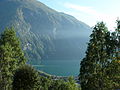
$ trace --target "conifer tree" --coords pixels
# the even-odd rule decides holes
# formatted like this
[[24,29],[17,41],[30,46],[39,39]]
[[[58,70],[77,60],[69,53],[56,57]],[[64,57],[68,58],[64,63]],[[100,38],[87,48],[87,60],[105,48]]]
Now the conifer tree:
[[8,29],[7,27],[4,32],[1,34],[0,41],[0,88],[3,90],[10,90],[12,82],[12,77],[14,73],[14,72],[16,69],[17,68],[21,65],[25,64],[26,59],[25,58],[24,53],[23,53],[21,48],[20,45],[19,39],[17,37],[15,32],[13,28]]
[[106,67],[109,63],[110,54],[109,51],[111,51],[108,44],[107,43],[110,39],[106,37],[109,36],[110,38],[110,33],[109,33],[107,28],[103,22],[99,22],[101,23],[97,23],[93,29],[93,32],[90,37],[91,38],[88,44],[88,49],[87,47],[86,55],[81,62],[80,74],[79,77],[81,85],[82,90],[108,90],[112,87],[110,87],[111,82],[107,77],[106,72],[105,74]]
[[111,86],[112,84],[112,89],[116,90],[114,89],[120,89],[120,22],[118,19],[117,22],[117,27],[115,31],[115,32],[112,33],[112,37],[111,41],[112,39],[111,43],[112,41],[111,47],[113,47],[112,51],[113,50],[111,61],[110,64],[109,64],[107,69],[107,73],[110,79],[111,81],[112,79],[112,83]]
[[8,43],[9,43],[13,49],[11,50],[15,53],[13,53],[13,58],[17,60],[16,61],[18,65],[17,66],[21,65],[26,63],[26,59],[23,52],[21,48],[19,39],[16,35],[14,28],[13,27],[11,28],[6,28],[4,32],[2,33],[1,38],[1,44],[5,45],[3,44]]

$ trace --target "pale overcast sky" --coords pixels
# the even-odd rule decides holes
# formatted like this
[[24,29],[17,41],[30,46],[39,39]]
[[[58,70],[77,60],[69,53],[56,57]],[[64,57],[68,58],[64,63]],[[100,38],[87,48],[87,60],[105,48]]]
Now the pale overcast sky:
[[120,17],[120,0],[37,0],[45,4],[53,9],[55,9],[57,11],[66,13],[71,15],[75,17],[79,20],[85,22],[87,24],[92,27],[93,26],[99,21],[104,21],[109,29],[109,30],[113,30],[114,28],[115,26],[116,28],[116,22],[115,24],[117,17]]

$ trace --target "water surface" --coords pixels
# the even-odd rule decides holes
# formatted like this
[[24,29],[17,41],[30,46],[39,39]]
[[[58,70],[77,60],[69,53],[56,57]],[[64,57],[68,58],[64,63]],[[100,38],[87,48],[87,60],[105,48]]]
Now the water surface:
[[42,64],[40,65],[35,65],[34,67],[37,69],[52,75],[63,76],[77,76],[79,74],[80,62],[79,60],[70,60],[72,61],[66,60],[67,61],[59,60],[46,60],[42,61]]

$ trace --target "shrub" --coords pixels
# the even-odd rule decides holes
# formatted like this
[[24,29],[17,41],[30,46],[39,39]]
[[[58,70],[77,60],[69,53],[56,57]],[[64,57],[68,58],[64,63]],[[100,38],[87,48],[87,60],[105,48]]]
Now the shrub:
[[13,83],[13,90],[39,90],[40,86],[40,82],[38,73],[35,69],[28,65],[25,65],[17,69],[14,75],[14,76],[13,80],[14,78]]

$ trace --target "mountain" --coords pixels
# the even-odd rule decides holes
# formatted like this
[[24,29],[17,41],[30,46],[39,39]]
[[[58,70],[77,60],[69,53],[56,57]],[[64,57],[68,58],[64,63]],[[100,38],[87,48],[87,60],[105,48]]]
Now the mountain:
[[72,16],[61,12],[58,12],[48,7],[42,3],[38,1],[34,0],[0,0],[0,32],[3,32],[4,28],[14,26],[16,30],[17,34],[20,38],[22,42],[22,47],[25,52],[26,52],[26,56],[27,56],[29,60],[28,62],[32,64],[38,64],[42,61],[40,60],[79,60],[84,56],[86,48],[86,44],[89,38],[89,36],[91,32],[90,27],[84,23],[78,20]]

